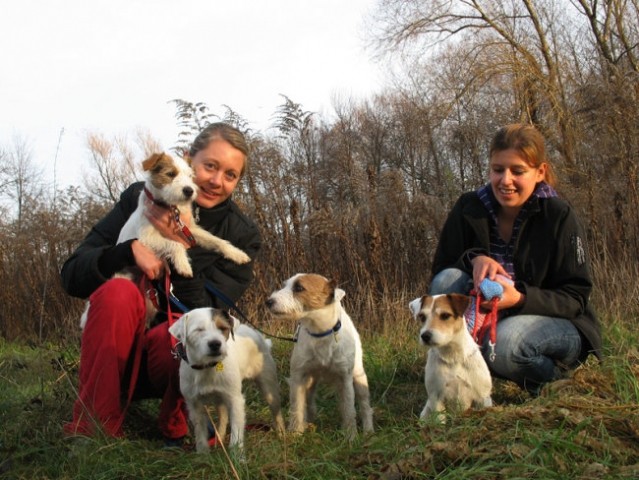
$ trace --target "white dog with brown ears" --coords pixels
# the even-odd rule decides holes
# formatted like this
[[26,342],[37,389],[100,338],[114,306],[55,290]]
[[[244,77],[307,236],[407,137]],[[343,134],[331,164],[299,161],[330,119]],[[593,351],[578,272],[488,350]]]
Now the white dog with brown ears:
[[363,352],[359,335],[351,319],[340,303],[345,294],[335,283],[320,275],[314,274],[297,274],[286,281],[282,289],[273,292],[265,303],[274,316],[298,322],[297,338],[290,363],[290,393],[289,430],[301,434],[313,420],[316,412],[315,393],[318,381],[325,380],[336,386],[343,428],[349,441],[357,434],[357,425],[355,404],[357,400],[364,432],[373,432],[373,418],[367,377],[363,365]]
[[181,358],[180,371],[180,388],[186,402],[189,417],[193,430],[197,452],[209,451],[207,403],[215,405],[219,416],[218,433],[223,440],[230,420],[230,437],[229,446],[242,450],[246,420],[245,401],[242,391],[242,382],[247,379],[255,381],[270,408],[276,433],[284,433],[285,426],[281,411],[281,401],[276,366],[270,351],[270,345],[261,334],[236,319],[223,310],[211,308],[201,308],[192,310],[180,317],[168,330],[179,341],[177,350]]
[[445,422],[444,411],[464,411],[472,407],[483,408],[492,406],[491,394],[492,382],[489,370],[478,346],[469,332],[463,315],[471,301],[470,297],[458,294],[446,294],[416,298],[408,304],[411,312],[422,325],[419,334],[420,342],[428,347],[428,353],[424,377],[428,400],[420,415],[420,420],[425,420],[432,414],[436,414],[436,419],[441,423]]
[[[192,277],[193,273],[186,247],[180,242],[164,237],[154,226],[145,215],[147,209],[146,202],[150,201],[171,211],[182,234],[193,246],[197,244],[203,248],[216,251],[226,258],[238,264],[248,263],[250,259],[244,252],[225,240],[213,235],[193,222],[189,229],[182,220],[191,216],[191,206],[197,195],[197,186],[194,182],[192,169],[184,159],[163,153],[155,153],[142,162],[142,166],[146,176],[144,188],[140,194],[137,207],[121,229],[117,244],[136,238],[155,253],[159,257],[170,261],[177,272],[186,277]],[[137,281],[140,275],[138,268],[128,268],[114,275]],[[85,327],[89,306],[88,302],[80,322],[81,328]],[[148,318],[154,317],[155,307],[147,301]]]
[[191,214],[191,205],[197,195],[197,187],[193,179],[193,171],[187,162],[179,157],[172,157],[164,153],[155,153],[142,162],[143,169],[147,174],[144,189],[140,194],[138,206],[121,229],[117,244],[135,238],[155,252],[159,257],[170,260],[177,272],[186,277],[192,277],[193,273],[185,247],[182,243],[166,238],[159,233],[145,215],[145,199],[170,210],[187,241],[193,246],[198,245],[206,249],[217,251],[224,257],[238,264],[248,263],[250,259],[244,252],[225,240],[215,236],[192,222],[190,228],[185,226],[180,216],[190,218]]

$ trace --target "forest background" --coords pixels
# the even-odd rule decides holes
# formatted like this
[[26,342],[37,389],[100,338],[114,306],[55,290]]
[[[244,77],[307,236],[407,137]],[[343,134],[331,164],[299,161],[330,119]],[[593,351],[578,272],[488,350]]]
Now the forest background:
[[[251,143],[250,167],[234,198],[259,225],[265,242],[256,264],[256,280],[239,305],[252,320],[274,332],[291,327],[271,324],[262,306],[267,294],[294,272],[317,272],[335,279],[347,292],[348,307],[362,330],[383,333],[392,328],[398,316],[407,316],[407,301],[427,291],[432,256],[446,214],[460,193],[481,186],[487,179],[487,146],[499,125],[530,121],[545,134],[550,158],[559,176],[559,193],[575,207],[586,228],[595,284],[592,301],[607,329],[623,324],[624,330],[636,331],[639,306],[638,258],[639,246],[639,3],[635,0],[522,0],[514,2],[381,0],[370,24],[370,46],[375,55],[403,65],[403,75],[383,92],[364,100],[339,99],[330,118],[319,116],[284,95],[268,133],[249,129],[241,114],[230,107],[216,113],[198,101],[175,99],[176,121],[183,128],[173,150],[178,153],[206,123],[222,119],[244,129]],[[86,136],[94,171],[83,184],[52,191],[42,186],[25,144],[0,145],[0,305],[0,338],[23,342],[77,342],[80,332],[77,326],[83,302],[68,296],[60,287],[59,268],[97,220],[115,203],[124,187],[140,175],[139,163],[158,146],[149,134],[131,143],[93,133]]]

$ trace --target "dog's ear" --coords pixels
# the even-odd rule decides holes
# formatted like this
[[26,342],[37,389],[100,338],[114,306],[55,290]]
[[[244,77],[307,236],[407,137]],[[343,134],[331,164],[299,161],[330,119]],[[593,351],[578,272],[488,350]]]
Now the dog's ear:
[[142,166],[144,171],[148,171],[155,167],[156,164],[163,158],[165,154],[163,152],[161,153],[155,153],[153,154],[145,160],[143,161]]
[[342,289],[337,287],[337,282],[331,278],[327,283],[328,294],[326,297],[326,305],[333,303],[335,301],[339,302],[343,299],[345,295],[345,291]]
[[235,331],[240,324],[240,320],[233,316],[234,315],[229,315],[230,317],[231,332],[231,336],[234,340],[235,339],[234,335]]
[[471,301],[471,298],[472,297],[460,294],[455,293],[447,295],[447,296],[453,309],[455,316],[459,317],[463,316],[464,311],[465,312]]
[[186,315],[181,316],[178,320],[171,325],[168,330],[170,334],[178,340],[178,341],[183,342],[184,340],[184,334],[185,330],[184,327],[185,317],[189,314],[184,314]]
[[422,307],[422,301],[424,297],[419,297],[412,300],[409,304],[409,309],[413,316],[414,317],[416,317]]
[[228,310],[224,309],[220,309],[221,313],[224,317],[228,323],[230,328],[230,336],[233,340],[235,339],[234,334],[238,324],[239,324],[239,320],[230,314]]

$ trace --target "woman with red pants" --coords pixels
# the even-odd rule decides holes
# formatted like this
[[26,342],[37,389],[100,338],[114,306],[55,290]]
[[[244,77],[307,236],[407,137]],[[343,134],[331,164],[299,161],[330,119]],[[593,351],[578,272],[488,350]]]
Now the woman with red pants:
[[[166,313],[160,312],[150,328],[145,327],[146,307],[144,293],[135,283],[123,278],[111,278],[113,274],[128,266],[137,266],[148,279],[164,286],[165,263],[136,239],[116,244],[120,230],[136,207],[144,183],[138,182],[127,188],[109,213],[97,223],[62,267],[61,275],[64,288],[70,295],[91,300],[87,320],[82,334],[78,394],[73,410],[73,420],[63,426],[66,434],[94,435],[98,430],[111,437],[123,437],[123,424],[129,400],[139,398],[160,398],[159,427],[168,444],[174,444],[187,434],[186,412],[179,390],[178,361],[173,357]],[[242,132],[224,123],[215,123],[206,127],[195,139],[188,154],[199,191],[193,206],[192,219],[201,227],[233,244],[255,259],[261,244],[260,234],[255,224],[241,212],[230,196],[247,168],[248,147]],[[193,278],[185,278],[172,271],[170,275],[173,295],[188,309],[210,306],[224,308],[225,304],[207,289],[206,283],[235,303],[253,280],[253,263],[238,265],[221,257],[218,253],[196,246],[191,247],[178,228],[170,210],[150,203],[147,217],[164,236],[181,242],[187,247],[193,270]],[[191,220],[184,217],[183,222],[188,226]]]

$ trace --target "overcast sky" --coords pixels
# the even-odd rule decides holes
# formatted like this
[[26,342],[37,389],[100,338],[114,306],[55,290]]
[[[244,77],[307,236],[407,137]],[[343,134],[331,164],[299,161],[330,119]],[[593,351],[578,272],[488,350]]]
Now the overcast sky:
[[306,109],[328,115],[334,95],[363,99],[380,90],[384,78],[365,50],[364,16],[375,6],[375,0],[0,0],[0,44],[2,48],[0,83],[0,147],[7,149],[17,135],[29,143],[33,159],[44,168],[45,177],[51,181],[55,158],[58,185],[81,182],[81,172],[89,167],[85,138],[88,132],[133,136],[136,129],[145,128],[168,149],[178,139],[174,105],[167,103],[174,98],[206,103],[214,113],[222,113],[225,104],[247,119],[254,128],[263,131],[285,94]]

